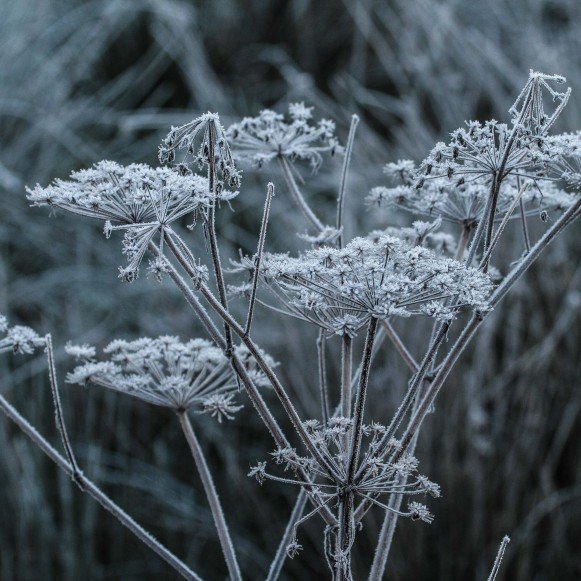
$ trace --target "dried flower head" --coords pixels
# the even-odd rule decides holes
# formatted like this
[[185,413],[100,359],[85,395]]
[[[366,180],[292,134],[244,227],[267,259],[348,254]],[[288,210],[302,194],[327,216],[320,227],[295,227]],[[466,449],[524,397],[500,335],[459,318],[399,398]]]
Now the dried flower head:
[[317,170],[322,162],[322,154],[326,153],[333,154],[343,152],[334,134],[336,125],[331,120],[322,119],[316,124],[311,124],[313,107],[306,107],[302,102],[289,105],[290,121],[285,121],[284,115],[268,110],[262,110],[257,117],[246,117],[239,123],[231,125],[227,131],[236,158],[260,167],[276,158],[286,158],[291,161],[300,160],[308,160],[313,170]]
[[25,326],[17,325],[10,327],[5,316],[0,315],[0,332],[6,335],[0,339],[0,353],[11,352],[18,354],[32,354],[37,348],[44,347],[46,343],[45,339],[41,337],[33,330],[29,327]]
[[[242,407],[235,405],[233,397],[238,388],[236,378],[228,360],[220,349],[203,339],[194,339],[184,343],[171,336],[163,336],[156,338],[141,338],[133,341],[115,340],[103,350],[109,357],[109,361],[94,361],[94,351],[86,346],[77,347],[68,345],[66,351],[84,361],[68,375],[67,382],[84,385],[91,383],[131,395],[149,403],[177,410],[185,410],[197,406],[200,413],[207,413],[219,420],[230,419]],[[249,368],[251,374],[260,385],[264,383],[252,365],[246,351],[240,350],[242,360]]]
[[[137,277],[139,266],[150,243],[158,233],[161,241],[164,232],[174,222],[186,216],[205,218],[211,202],[211,198],[206,179],[197,175],[189,174],[183,175],[170,168],[152,168],[143,164],[124,166],[108,161],[101,161],[89,169],[73,172],[69,181],[57,180],[47,187],[38,186],[28,190],[28,198],[33,206],[48,206],[52,208],[61,208],[76,214],[105,220],[104,232],[107,237],[115,230],[124,230],[123,251],[128,261],[127,267],[120,269],[120,277],[130,282]],[[233,196],[233,192],[222,191],[219,198],[227,200]]]
[[[342,417],[333,417],[324,427],[315,419],[303,423],[326,464],[322,465],[316,458],[300,456],[294,448],[278,449],[272,454],[275,464],[281,466],[286,474],[279,476],[268,471],[268,462],[262,461],[250,470],[248,476],[254,477],[261,484],[268,480],[315,489],[323,504],[331,508],[339,506],[341,500],[349,495],[353,507],[356,501],[370,501],[386,510],[393,511],[400,515],[431,523],[433,518],[426,507],[416,502],[411,502],[407,511],[401,512],[387,506],[383,500],[391,493],[397,492],[407,496],[429,495],[435,498],[440,496],[439,486],[417,472],[419,462],[414,457],[406,453],[397,463],[392,464],[380,453],[382,437],[386,434],[386,427],[376,423],[361,426],[365,442],[354,479],[349,480],[349,443],[353,424],[352,420]],[[295,524],[295,529],[309,517],[317,513],[316,509]],[[309,481],[298,479],[299,472],[310,474]],[[391,447],[395,448],[400,443],[394,440]]]
[[[260,277],[281,303],[286,314],[314,323],[329,333],[354,334],[372,317],[383,319],[393,316],[410,316],[416,314],[432,316],[440,320],[448,320],[461,305],[483,309],[492,287],[489,277],[450,258],[437,255],[425,247],[411,246],[392,236],[382,235],[374,239],[356,238],[343,249],[327,247],[307,251],[295,258],[284,255],[264,255]],[[238,270],[250,270],[251,260],[244,259],[237,263]],[[450,303],[444,300],[452,297],[458,299]]]
[[[200,169],[207,168],[209,172],[216,171],[217,175],[221,180],[216,182],[214,192],[218,196],[224,187],[235,188],[240,187],[241,180],[240,173],[236,167],[224,129],[221,124],[218,114],[209,112],[180,127],[173,127],[162,143],[159,149],[159,158],[162,163],[175,163],[176,155],[180,149],[184,152],[184,159],[179,162],[178,167],[182,169],[187,168],[187,159],[193,159]],[[212,182],[215,176],[211,176]]]
[[[421,188],[403,184],[392,187],[374,187],[366,198],[366,204],[370,206],[396,206],[415,215],[419,214],[431,217],[440,217],[447,221],[467,227],[474,226],[483,216],[490,191],[490,182],[482,179],[460,184],[452,183],[445,176],[425,181]],[[529,187],[521,196],[526,215],[538,215],[543,211],[547,212],[562,211],[569,207],[574,200],[574,196],[558,187],[553,181],[535,181],[533,187]],[[510,176],[503,183],[499,191],[496,220],[501,220],[513,203],[520,190],[516,178]]]

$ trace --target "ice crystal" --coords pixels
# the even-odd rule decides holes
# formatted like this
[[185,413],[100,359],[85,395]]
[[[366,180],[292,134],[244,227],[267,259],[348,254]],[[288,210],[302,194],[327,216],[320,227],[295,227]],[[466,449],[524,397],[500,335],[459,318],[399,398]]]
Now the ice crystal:
[[[452,259],[438,255],[426,248],[418,246],[413,247],[392,236],[380,235],[376,239],[356,238],[343,249],[325,247],[307,251],[295,258],[284,255],[265,255],[261,269],[261,278],[282,304],[284,313],[312,322],[332,334],[354,334],[372,317],[383,319],[393,316],[428,315],[441,320],[449,319],[461,305],[484,309],[492,284],[487,276]],[[252,260],[243,259],[236,264],[239,271],[253,269]],[[443,301],[452,297],[458,299],[452,303]]]
[[[85,361],[67,375],[67,382],[85,385],[89,383],[102,386],[131,395],[149,403],[177,410],[185,410],[196,406],[201,413],[207,413],[219,420],[230,419],[242,407],[235,405],[233,398],[234,392],[238,390],[238,383],[228,360],[220,349],[204,339],[193,339],[185,343],[172,336],[163,336],[156,338],[141,338],[133,341],[115,340],[104,349],[104,353],[110,357],[108,361],[94,361],[94,350],[85,346],[67,346],[67,352]],[[252,377],[258,384],[264,385],[265,380],[252,362],[247,350],[239,348],[238,352]]]
[[283,115],[267,109],[262,111],[255,117],[246,117],[239,123],[231,125],[228,129],[227,134],[231,142],[233,151],[236,158],[260,167],[276,158],[286,158],[291,161],[300,160],[307,160],[315,171],[322,163],[322,153],[334,154],[343,151],[335,136],[335,125],[333,121],[322,119],[317,124],[312,123],[312,107],[306,107],[302,102],[289,105],[289,121]]

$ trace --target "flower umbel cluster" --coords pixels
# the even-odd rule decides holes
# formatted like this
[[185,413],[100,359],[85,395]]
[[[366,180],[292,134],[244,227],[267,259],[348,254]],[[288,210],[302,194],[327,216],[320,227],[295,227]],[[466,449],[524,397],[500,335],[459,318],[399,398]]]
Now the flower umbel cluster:
[[[438,216],[447,221],[468,227],[474,226],[483,216],[490,191],[490,179],[482,179],[460,184],[452,182],[446,177],[439,177],[424,181],[421,188],[415,188],[412,175],[393,170],[393,164],[388,164],[384,172],[393,179],[401,179],[401,183],[392,187],[374,187],[366,198],[366,204],[370,206],[396,206],[415,215],[419,214],[432,217]],[[540,183],[536,179],[534,187],[529,187],[521,196],[525,215],[531,215],[552,212],[562,211],[569,207],[575,197],[562,190],[552,181],[544,181]],[[519,194],[520,189],[516,178],[508,177],[499,191],[496,220],[501,220]],[[413,162],[409,162],[409,168],[413,171]]]
[[239,123],[231,125],[227,131],[235,157],[240,160],[251,163],[259,167],[277,158],[286,158],[291,161],[300,160],[308,160],[313,170],[317,170],[322,162],[322,154],[327,152],[331,155],[342,152],[342,148],[335,137],[335,125],[333,121],[322,119],[316,124],[311,124],[313,107],[307,107],[302,103],[294,103],[289,106],[290,121],[286,121],[283,115],[267,109],[262,111],[255,117],[246,117]]
[[[132,341],[115,340],[103,350],[110,358],[106,361],[95,361],[95,349],[88,346],[67,346],[67,352],[84,362],[67,375],[67,382],[84,385],[91,383],[131,395],[152,404],[177,410],[187,410],[197,405],[199,413],[208,413],[220,422],[224,419],[233,419],[233,414],[243,407],[235,404],[234,394],[238,389],[236,378],[228,360],[220,349],[204,339],[194,339],[184,343],[171,336],[163,336],[156,338],[143,338]],[[238,348],[237,352],[247,367],[250,375],[257,385],[265,385],[265,379],[253,363],[246,349]]]
[[[174,222],[188,215],[194,219],[206,217],[211,200],[207,182],[203,177],[189,173],[182,174],[170,168],[152,168],[143,164],[124,166],[108,161],[101,161],[89,169],[73,172],[70,180],[58,180],[46,187],[37,186],[28,190],[28,198],[33,206],[48,206],[52,208],[61,208],[76,214],[105,220],[105,233],[107,237],[115,230],[125,230],[123,249],[128,261],[127,267],[120,269],[120,277],[130,282],[137,277],[140,264],[149,244],[159,232],[162,247],[164,231]],[[220,199],[228,200],[235,194],[228,191],[221,191]]]
[[45,339],[41,337],[33,330],[29,327],[25,326],[17,325],[10,327],[5,316],[0,315],[0,333],[5,335],[0,340],[0,353],[11,352],[17,354],[32,354],[37,348],[44,347],[46,343]]
[[[267,471],[268,462],[263,461],[251,468],[248,476],[256,478],[261,485],[267,480],[296,485],[316,491],[329,507],[337,507],[347,495],[353,510],[356,500],[368,500],[384,509],[413,519],[431,523],[434,517],[425,506],[415,501],[410,502],[406,511],[395,511],[381,500],[386,496],[395,492],[414,497],[427,494],[435,498],[440,496],[440,487],[418,472],[418,460],[410,454],[404,454],[399,461],[392,464],[380,453],[380,443],[387,430],[384,426],[376,423],[362,427],[367,444],[363,450],[354,481],[348,482],[349,446],[353,421],[343,417],[330,418],[327,426],[323,426],[316,420],[307,420],[305,424],[317,448],[329,464],[323,467],[314,458],[300,456],[294,448],[279,449],[271,454],[275,463],[282,466],[287,474],[279,476]],[[303,469],[311,477],[309,482],[298,479],[298,469]],[[288,548],[289,552],[295,554],[299,547],[296,537]],[[296,522],[295,531],[300,524],[319,511],[315,510]],[[393,438],[388,445],[391,451],[398,450],[399,442]],[[351,523],[353,530],[357,523]]]
[[[488,276],[455,260],[438,255],[426,248],[410,246],[398,238],[381,234],[376,239],[356,238],[344,248],[325,247],[307,251],[295,258],[284,255],[265,255],[260,273],[263,280],[282,304],[285,313],[316,324],[330,334],[355,334],[371,317],[383,319],[393,316],[407,317],[416,314],[428,315],[440,320],[449,320],[462,305],[484,309],[492,286]],[[252,269],[251,259],[242,259],[237,265],[239,270]],[[454,302],[444,302],[449,298],[456,298]]]

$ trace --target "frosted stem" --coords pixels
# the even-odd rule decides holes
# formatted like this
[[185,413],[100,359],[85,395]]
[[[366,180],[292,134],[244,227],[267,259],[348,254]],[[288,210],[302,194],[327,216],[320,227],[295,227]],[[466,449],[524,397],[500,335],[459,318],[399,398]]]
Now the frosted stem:
[[200,577],[141,526],[88,478],[81,472],[75,472],[75,468],[60,454],[50,444],[4,397],[0,394],[0,408],[33,442],[39,448],[58,466],[72,478],[75,478],[82,490],[92,497],[134,535],[178,572],[182,577],[191,581],[202,581]]
[[215,487],[213,480],[202,449],[196,436],[186,411],[183,410],[176,412],[196,465],[213,517],[228,570],[232,581],[240,581],[242,578],[237,561],[235,552],[218,494]]

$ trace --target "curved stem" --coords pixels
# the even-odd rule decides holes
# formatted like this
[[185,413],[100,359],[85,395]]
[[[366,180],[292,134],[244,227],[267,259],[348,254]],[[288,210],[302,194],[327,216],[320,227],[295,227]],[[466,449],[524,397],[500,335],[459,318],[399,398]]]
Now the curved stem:
[[228,570],[232,581],[241,581],[242,577],[240,571],[237,561],[233,544],[229,532],[220,501],[211,474],[201,447],[192,426],[186,411],[183,410],[176,412],[196,465],[213,517]]
[[319,231],[324,231],[324,226],[323,224],[311,209],[301,192],[292,174],[292,170],[288,161],[284,156],[278,158],[283,171],[284,178],[288,186],[289,190],[295,201],[309,222]]
[[58,466],[72,478],[74,477],[82,490],[92,497],[134,535],[178,572],[182,577],[191,581],[202,581],[199,576],[141,526],[88,478],[80,471],[75,472],[75,468],[58,452],[51,445],[4,397],[0,394],[0,408],[10,420],[14,422],[33,442],[39,448]]

